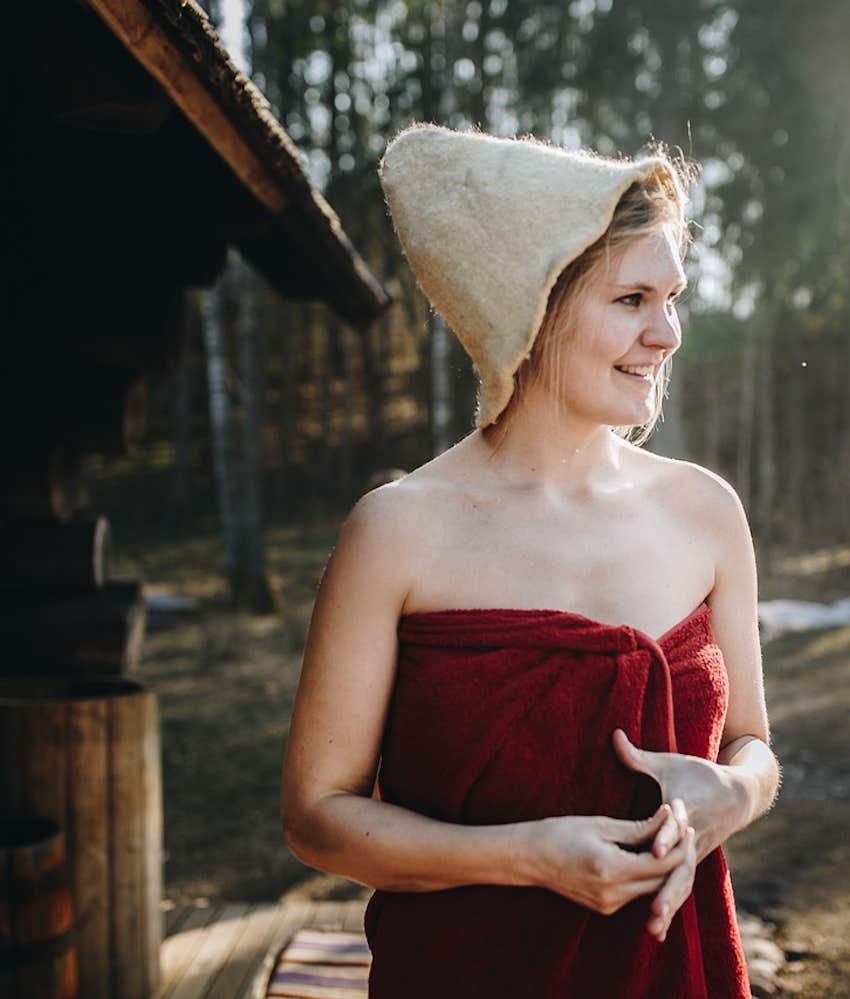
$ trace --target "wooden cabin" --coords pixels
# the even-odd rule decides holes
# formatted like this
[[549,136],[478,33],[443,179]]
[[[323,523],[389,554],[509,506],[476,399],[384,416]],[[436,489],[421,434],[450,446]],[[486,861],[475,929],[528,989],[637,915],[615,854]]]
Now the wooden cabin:
[[[66,869],[73,912],[34,931],[31,911],[17,919],[9,881],[0,900],[0,947],[6,958],[55,963],[54,979],[66,981],[65,996],[144,998],[156,991],[160,939],[161,821],[159,734],[154,696],[125,676],[143,642],[144,608],[139,583],[109,579],[109,524],[88,506],[80,464],[89,453],[121,454],[140,440],[145,426],[146,375],[167,371],[178,351],[184,290],[214,283],[232,246],[284,297],[325,301],[350,325],[368,325],[390,302],[387,294],[347,238],[336,215],[305,175],[299,153],[256,88],[235,68],[195,0],[48,0],[11,5],[6,16],[8,188],[8,301],[0,391],[4,459],[0,495],[0,578],[2,582],[0,692],[0,820],[6,823],[0,848],[9,868],[26,856],[20,905],[33,905],[42,884]],[[51,876],[39,870],[47,853],[15,837],[44,820],[58,824],[61,843],[51,842]],[[42,995],[5,961],[0,969],[0,994]]]

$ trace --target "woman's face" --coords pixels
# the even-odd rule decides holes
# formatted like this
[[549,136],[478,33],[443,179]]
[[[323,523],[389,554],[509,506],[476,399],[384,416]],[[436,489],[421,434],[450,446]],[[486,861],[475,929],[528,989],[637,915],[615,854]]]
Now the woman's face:
[[633,426],[645,423],[652,415],[655,392],[654,387],[664,361],[681,345],[681,332],[675,301],[687,283],[671,227],[667,225],[661,232],[632,240],[619,257],[612,258],[607,272],[603,263],[576,311],[574,325],[563,346],[561,362],[561,404],[575,418],[610,426]]

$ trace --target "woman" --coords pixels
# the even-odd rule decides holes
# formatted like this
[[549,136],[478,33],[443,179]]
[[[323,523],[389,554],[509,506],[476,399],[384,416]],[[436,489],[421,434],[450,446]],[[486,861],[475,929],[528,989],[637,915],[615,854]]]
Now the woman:
[[756,571],[750,534],[741,504],[724,480],[693,464],[659,457],[639,448],[657,421],[671,357],[682,341],[675,303],[687,283],[680,259],[687,240],[684,187],[689,175],[662,152],[635,162],[570,153],[531,139],[512,140],[418,124],[402,132],[387,149],[380,172],[398,236],[421,286],[469,351],[480,379],[476,429],[448,451],[398,481],[366,494],[347,517],[322,580],[313,613],[284,765],[282,808],[287,843],[305,863],[375,887],[365,923],[373,957],[369,994],[377,997],[458,996],[741,997],[750,995],[721,843],[771,807],[780,773],[769,745],[756,612]]

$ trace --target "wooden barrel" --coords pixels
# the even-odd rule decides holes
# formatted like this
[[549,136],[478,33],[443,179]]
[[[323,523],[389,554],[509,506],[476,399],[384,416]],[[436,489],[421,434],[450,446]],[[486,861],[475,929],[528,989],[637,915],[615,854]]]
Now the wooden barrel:
[[161,942],[162,838],[161,760],[156,696],[133,681],[116,678],[35,677],[31,678],[0,678],[0,812],[10,815],[40,814],[53,819],[64,829],[76,922],[76,939],[81,995],[88,999],[146,999],[157,990],[159,975],[159,949]]
[[0,941],[0,994],[6,999],[79,999],[77,959],[73,936],[74,917],[66,859],[65,838],[57,823],[49,819],[38,817],[0,820]]

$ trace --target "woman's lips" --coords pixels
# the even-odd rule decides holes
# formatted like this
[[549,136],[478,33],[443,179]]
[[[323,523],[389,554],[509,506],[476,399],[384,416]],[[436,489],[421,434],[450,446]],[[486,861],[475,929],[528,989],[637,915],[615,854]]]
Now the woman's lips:
[[634,381],[641,382],[647,385],[651,385],[653,383],[654,379],[653,375],[649,374],[640,374],[623,371],[618,368],[614,368],[617,372]]

